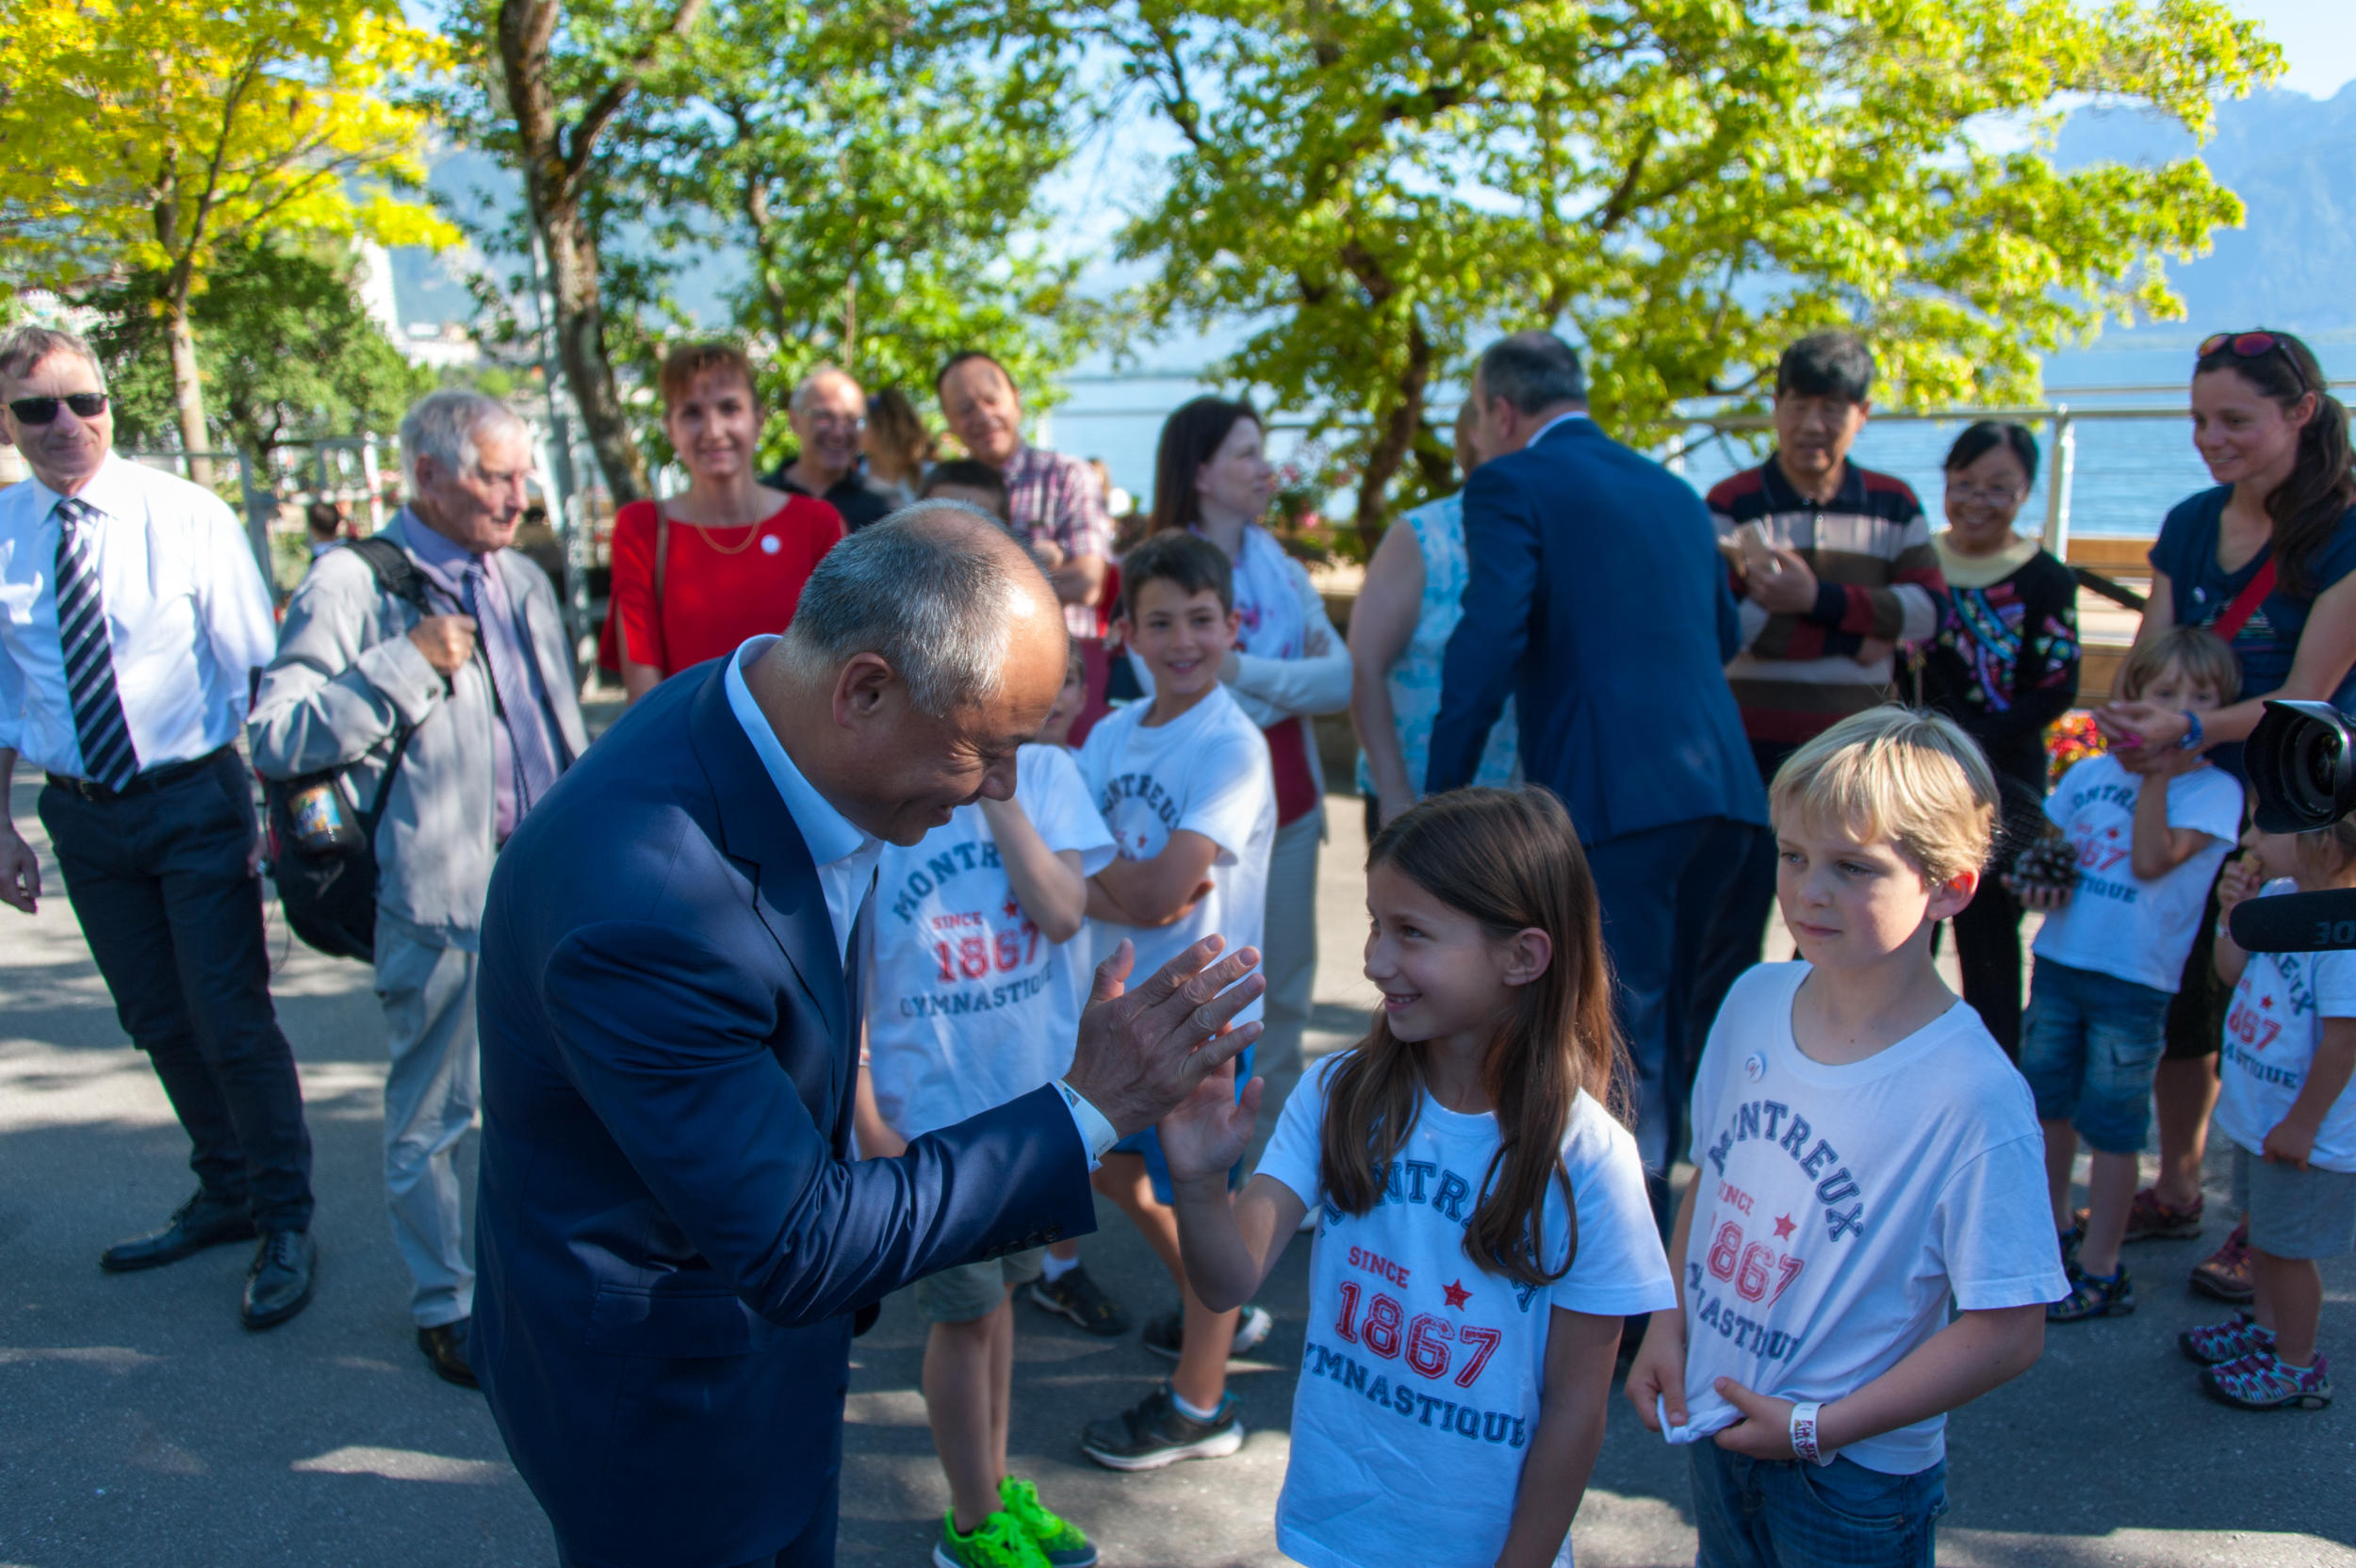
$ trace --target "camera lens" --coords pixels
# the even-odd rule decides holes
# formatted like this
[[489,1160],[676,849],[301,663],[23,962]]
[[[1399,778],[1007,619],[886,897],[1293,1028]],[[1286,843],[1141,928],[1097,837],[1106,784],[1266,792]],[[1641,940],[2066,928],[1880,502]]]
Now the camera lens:
[[2265,703],[2266,712],[2245,748],[2246,771],[2255,798],[2255,821],[2264,831],[2278,833],[2311,832],[2356,810],[2356,756],[2348,718],[2325,702],[2268,699]]

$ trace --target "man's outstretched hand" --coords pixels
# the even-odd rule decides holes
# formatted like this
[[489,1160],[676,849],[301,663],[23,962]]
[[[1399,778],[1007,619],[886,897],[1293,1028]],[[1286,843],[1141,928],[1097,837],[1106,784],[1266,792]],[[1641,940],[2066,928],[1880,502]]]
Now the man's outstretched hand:
[[1230,1028],[1230,1021],[1266,989],[1256,951],[1249,947],[1219,959],[1223,939],[1212,936],[1193,945],[1131,991],[1123,988],[1134,960],[1134,947],[1126,940],[1097,969],[1090,999],[1081,1017],[1073,1061],[1065,1082],[1092,1103],[1123,1137],[1155,1122],[1190,1096],[1199,1084],[1259,1037],[1258,1021]]

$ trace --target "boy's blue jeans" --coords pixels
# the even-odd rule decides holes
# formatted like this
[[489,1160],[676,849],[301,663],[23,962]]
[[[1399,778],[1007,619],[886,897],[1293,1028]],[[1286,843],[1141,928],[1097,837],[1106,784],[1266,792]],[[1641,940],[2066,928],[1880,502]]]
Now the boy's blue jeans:
[[1795,1461],[1761,1461],[1730,1452],[1705,1438],[1689,1448],[1694,1519],[1700,1536],[1696,1568],[1931,1568],[1936,1521],[1946,1511],[1943,1461],[1911,1476],[1884,1475],[1840,1457],[1822,1467]]

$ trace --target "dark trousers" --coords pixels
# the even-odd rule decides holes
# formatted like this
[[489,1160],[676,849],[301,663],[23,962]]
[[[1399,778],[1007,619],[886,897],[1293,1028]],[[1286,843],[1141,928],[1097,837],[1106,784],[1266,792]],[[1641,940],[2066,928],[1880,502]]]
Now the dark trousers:
[[[1697,1063],[1710,1028],[1734,981],[1762,959],[1767,923],[1776,903],[1776,851],[1773,831],[1760,828],[1744,846],[1741,863],[1729,871],[1718,890],[1725,906],[1712,924],[1697,962],[1687,1011],[1686,1049],[1691,1060]],[[1771,783],[1781,763],[1798,747],[1793,743],[1753,740],[1750,744],[1762,783]]]
[[1659,1217],[1668,1218],[1666,1171],[1685,1144],[1685,1114],[1699,1048],[1715,1009],[1696,1014],[1701,958],[1734,942],[1725,923],[1740,917],[1729,895],[1732,881],[1753,858],[1759,841],[1773,842],[1764,827],[1712,817],[1591,843],[1585,850],[1598,890],[1605,942],[1613,967],[1618,1018],[1630,1054],[1637,1100],[1637,1138]]
[[39,797],[39,811],[59,862],[68,896],[127,1035],[149,1057],[192,1144],[190,1163],[206,1194],[246,1206],[262,1230],[307,1229],[312,1210],[310,1145],[291,1051],[275,1020],[270,988],[259,879],[247,870],[256,820],[244,769],[233,752],[214,765],[144,794],[95,802],[52,784]]
[[[729,1568],[834,1568],[839,1524],[840,1471],[827,1481],[826,1492],[797,1539],[778,1551]],[[559,1568],[593,1568],[593,1560],[576,1558],[565,1551],[560,1539],[558,1550]],[[607,1560],[594,1560],[597,1568],[601,1568]]]

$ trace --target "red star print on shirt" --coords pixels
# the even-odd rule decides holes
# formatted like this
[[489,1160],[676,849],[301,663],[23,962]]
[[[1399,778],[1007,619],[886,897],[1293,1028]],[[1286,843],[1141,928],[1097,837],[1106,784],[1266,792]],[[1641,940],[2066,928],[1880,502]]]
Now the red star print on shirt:
[[2261,1006],[2265,1009],[2271,1009],[2273,1003],[2273,997],[2269,995],[2261,998]]
[[1468,1289],[1462,1286],[1460,1280],[1444,1286],[1444,1293],[1448,1308],[1462,1310],[1471,1294]]
[[1796,1229],[1796,1224],[1791,1216],[1778,1216],[1775,1223],[1775,1233],[1777,1240],[1789,1238]]
[[1018,901],[1010,897],[1003,906],[1003,912],[1009,920],[1018,919],[1022,913],[1022,907]]

